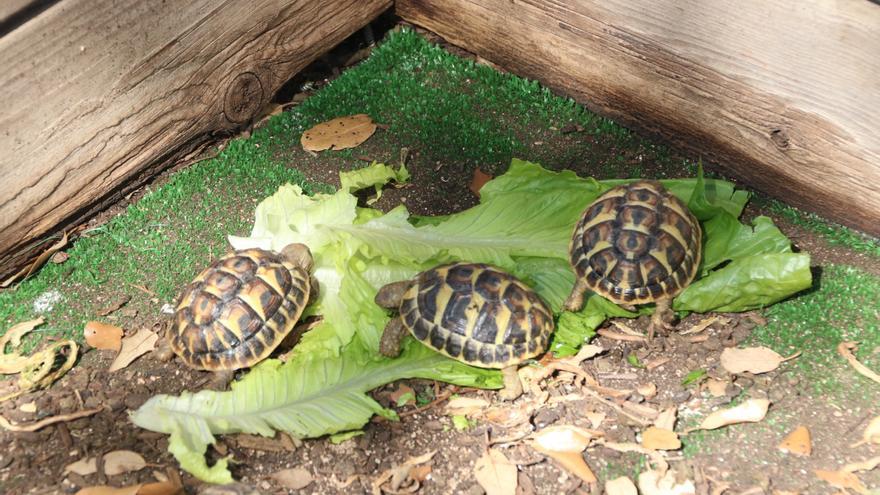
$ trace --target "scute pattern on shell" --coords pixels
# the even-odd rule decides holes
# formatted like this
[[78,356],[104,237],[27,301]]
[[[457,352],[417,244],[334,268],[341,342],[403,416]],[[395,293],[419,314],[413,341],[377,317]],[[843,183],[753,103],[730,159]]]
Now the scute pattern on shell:
[[215,371],[248,367],[267,357],[294,327],[308,302],[310,291],[310,275],[301,267],[295,265],[275,252],[258,249],[249,249],[235,252],[218,259],[202,272],[183,290],[168,337],[172,350],[193,368]]
[[503,368],[542,354],[547,348],[554,325],[552,312],[534,291],[513,276],[498,269],[484,264],[456,263],[437,267],[419,274],[404,295],[399,314],[405,325],[417,339],[447,356],[482,367]]
[[578,278],[584,278],[592,290],[617,303],[640,304],[677,296],[695,277],[701,254],[701,230],[697,220],[683,203],[656,181],[637,181],[610,189],[594,201],[586,210],[575,228],[570,246],[570,260]]

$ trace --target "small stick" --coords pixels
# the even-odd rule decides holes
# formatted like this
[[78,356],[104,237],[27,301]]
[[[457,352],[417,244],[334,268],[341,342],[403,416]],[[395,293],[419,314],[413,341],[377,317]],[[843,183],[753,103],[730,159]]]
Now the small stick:
[[619,333],[606,329],[600,329],[596,331],[600,336],[608,338],[613,340],[635,342],[646,342],[647,338],[643,336],[631,335],[627,334]]
[[136,284],[130,283],[131,286],[143,292],[152,297],[156,297],[156,293],[155,293],[147,288],[145,286]]
[[79,411],[72,413],[59,415],[46,418],[36,422],[25,424],[12,424],[4,417],[0,415],[0,426],[10,431],[23,432],[31,432],[36,431],[44,427],[55,423],[75,420],[84,417],[90,416],[103,410],[104,406],[96,408]]

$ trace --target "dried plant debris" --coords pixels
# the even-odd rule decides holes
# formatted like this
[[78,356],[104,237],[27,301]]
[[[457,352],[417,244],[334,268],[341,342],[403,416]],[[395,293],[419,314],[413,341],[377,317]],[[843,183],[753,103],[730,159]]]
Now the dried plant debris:
[[307,130],[302,134],[301,143],[304,149],[308,151],[339,150],[356,147],[366,141],[375,131],[377,126],[367,114],[357,114],[352,116],[341,117],[318,124]]

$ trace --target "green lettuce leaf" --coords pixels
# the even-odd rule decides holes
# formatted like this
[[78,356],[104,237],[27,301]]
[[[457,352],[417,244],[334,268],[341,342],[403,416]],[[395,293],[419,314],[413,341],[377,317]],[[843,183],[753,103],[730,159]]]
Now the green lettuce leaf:
[[383,186],[392,180],[399,183],[405,182],[409,179],[410,175],[404,164],[401,164],[400,168],[396,171],[391,167],[374,161],[370,166],[360,169],[339,173],[340,177],[341,189],[348,192],[354,192],[358,190],[373,187],[376,195],[367,201],[367,204],[373,204],[381,198],[382,190]]
[[[491,263],[509,271],[534,288],[559,317],[550,350],[559,355],[573,354],[608,317],[633,317],[651,311],[650,307],[628,312],[596,294],[588,294],[584,308],[578,313],[560,312],[574,282],[567,251],[571,233],[584,208],[603,192],[625,181],[599,181],[581,178],[570,171],[551,172],[534,163],[513,160],[508,172],[483,185],[480,204],[466,211],[441,217],[413,217],[402,205],[386,213],[369,208],[359,208],[353,190],[364,187],[380,188],[388,180],[406,180],[406,172],[379,164],[341,175],[343,187],[334,194],[305,195],[297,186],[284,186],[257,207],[254,227],[250,237],[229,237],[234,248],[260,247],[277,250],[294,241],[309,245],[315,258],[314,276],[320,284],[319,299],[308,308],[308,314],[321,315],[323,321],[304,335],[284,364],[271,360],[258,365],[229,391],[153,397],[131,416],[139,426],[171,434],[170,449],[185,470],[204,480],[219,482],[230,480],[225,459],[209,467],[203,455],[217,434],[240,432],[271,435],[278,429],[300,438],[357,430],[374,414],[394,416],[366,395],[369,390],[401,378],[418,377],[477,387],[496,388],[502,385],[499,372],[468,366],[445,357],[408,337],[402,355],[394,360],[378,357],[378,343],[391,314],[374,304],[375,294],[382,285],[408,278],[439,263],[458,260]],[[702,173],[695,179],[661,180],[667,188],[696,210],[706,232],[701,276],[674,301],[674,308],[681,311],[738,311],[765,306],[810,286],[809,256],[790,252],[790,243],[767,218],[758,217],[750,227],[737,221],[748,195],[726,181],[702,179]]]

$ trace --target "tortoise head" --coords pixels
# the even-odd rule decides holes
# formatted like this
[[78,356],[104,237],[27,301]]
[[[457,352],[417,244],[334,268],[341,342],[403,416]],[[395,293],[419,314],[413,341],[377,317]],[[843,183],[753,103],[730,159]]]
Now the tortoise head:
[[411,285],[411,281],[407,280],[388,284],[380,288],[374,300],[377,305],[383,308],[397,310],[403,300],[404,295]]
[[310,249],[305,244],[299,243],[293,243],[286,246],[282,249],[281,254],[284,258],[302,268],[307,272],[311,272],[314,262]]

